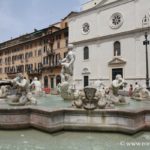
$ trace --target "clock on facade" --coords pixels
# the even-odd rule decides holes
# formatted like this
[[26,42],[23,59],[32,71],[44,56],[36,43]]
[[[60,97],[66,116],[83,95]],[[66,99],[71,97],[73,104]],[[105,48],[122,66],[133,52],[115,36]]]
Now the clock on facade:
[[88,34],[90,30],[90,26],[89,23],[84,23],[82,26],[82,33],[84,34]]
[[120,27],[121,27],[121,26],[123,23],[123,17],[121,13],[114,13],[110,18],[110,23],[109,24],[111,28],[116,29]]

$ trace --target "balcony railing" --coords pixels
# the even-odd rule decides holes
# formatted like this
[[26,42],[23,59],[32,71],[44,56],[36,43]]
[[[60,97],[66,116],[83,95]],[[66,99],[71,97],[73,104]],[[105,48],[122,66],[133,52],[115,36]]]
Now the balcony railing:
[[5,73],[10,74],[15,74],[19,72],[17,71],[8,71]]
[[47,51],[47,55],[55,55],[55,54],[54,50],[47,49],[46,53]]
[[21,63],[24,63],[24,60],[21,60]]
[[31,75],[40,74],[42,73],[42,69],[36,69],[32,70],[29,70],[28,69],[27,74]]
[[60,68],[61,66],[61,64],[59,63],[55,64],[43,64],[42,67],[43,71],[45,69],[51,69]]
[[48,64],[42,64],[42,70],[47,69],[51,68],[50,67],[50,65]]

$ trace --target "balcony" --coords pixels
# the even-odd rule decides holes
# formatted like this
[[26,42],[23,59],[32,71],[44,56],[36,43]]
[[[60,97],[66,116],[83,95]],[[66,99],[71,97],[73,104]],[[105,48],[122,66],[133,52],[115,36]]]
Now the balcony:
[[55,68],[61,68],[61,64],[59,62],[55,64]]
[[50,65],[48,64],[42,64],[42,70],[47,69],[51,68],[50,67]]
[[42,70],[48,70],[48,69],[52,70],[57,68],[61,68],[61,64],[59,63],[57,64],[43,64],[42,66]]
[[35,69],[33,70],[28,70],[27,73],[29,75],[41,75],[42,73],[42,69]]
[[17,76],[15,75],[19,72],[15,71],[9,71],[5,73],[7,74],[7,76],[11,78],[13,78]]
[[7,74],[13,74],[17,73],[17,71],[8,71]]
[[9,79],[13,79],[17,76],[17,72],[8,72],[7,75]]
[[55,55],[55,54],[54,50],[47,49],[46,53],[47,51],[47,55],[51,56],[49,55]]

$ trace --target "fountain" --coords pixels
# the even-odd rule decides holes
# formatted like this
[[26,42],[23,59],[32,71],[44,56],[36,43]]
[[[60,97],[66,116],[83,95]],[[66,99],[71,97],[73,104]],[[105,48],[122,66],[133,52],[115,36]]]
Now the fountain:
[[[40,91],[41,93],[40,84],[35,77],[34,83],[29,84],[26,79],[23,78],[22,74],[18,74],[18,75],[15,79],[11,80],[0,81],[1,88],[0,91],[0,129],[10,129],[14,130],[18,129],[33,128],[48,132],[49,133],[54,133],[60,131],[84,131],[93,132],[91,131],[103,132],[109,132],[108,131],[117,133],[119,132],[131,134],[134,134],[140,131],[147,130],[149,131],[150,127],[150,101],[144,101],[145,99],[149,100],[149,95],[148,91],[140,90],[134,92],[132,98],[140,97],[141,101],[133,101],[128,97],[124,97],[119,95],[119,89],[127,85],[126,81],[118,74],[115,79],[110,86],[111,87],[101,89],[94,86],[89,86],[79,91],[73,87],[73,80],[72,76],[73,70],[73,64],[75,60],[75,56],[73,52],[69,52],[66,59],[60,63],[64,66],[61,75],[64,79],[60,85],[60,93],[61,97],[56,95],[50,95],[39,97],[34,98],[29,88],[33,85],[38,86],[34,93],[38,94]],[[100,139],[103,139],[99,133],[92,133],[90,135],[93,139],[97,134]],[[75,134],[80,134],[78,138],[82,137],[82,133],[77,132]],[[14,89],[13,95],[11,94],[10,89]],[[66,101],[63,99],[68,99],[71,101]],[[65,135],[69,132],[65,132],[64,136]],[[27,133],[23,131],[24,135]],[[104,134],[109,136],[110,134]],[[112,134],[110,137],[114,137]],[[0,130],[0,135],[2,132]],[[122,137],[123,135],[119,136]]]
[[[0,120],[1,128],[10,129],[27,128],[32,127],[49,132],[54,132],[63,130],[98,131],[111,131],[128,133],[132,134],[142,130],[150,128],[150,110],[147,103],[141,102],[144,106],[143,108],[141,104],[135,109],[133,109],[133,103],[130,99],[125,97],[118,94],[120,88],[127,85],[126,81],[123,79],[121,75],[117,75],[116,78],[108,88],[104,88],[102,89],[91,86],[86,87],[82,90],[78,91],[77,89],[73,88],[73,66],[75,59],[75,55],[72,50],[73,46],[69,44],[69,50],[68,54],[65,59],[61,60],[62,68],[61,74],[62,78],[62,82],[60,85],[60,93],[61,97],[57,96],[52,96],[38,97],[34,98],[30,90],[30,86],[34,85],[36,90],[33,92],[37,94],[41,92],[40,83],[35,76],[35,79],[30,85],[27,80],[23,78],[23,76],[20,72],[14,80],[0,81],[1,89],[1,95],[9,106],[3,105],[4,101],[1,101],[2,105],[0,111]],[[7,86],[12,86],[15,91],[15,95],[8,95],[9,91]],[[71,101],[65,101],[62,99],[68,99]],[[43,104],[44,100],[45,102],[44,106]],[[138,94],[133,94],[134,96]],[[130,103],[130,105],[126,105]],[[57,108],[56,103],[58,106]]]

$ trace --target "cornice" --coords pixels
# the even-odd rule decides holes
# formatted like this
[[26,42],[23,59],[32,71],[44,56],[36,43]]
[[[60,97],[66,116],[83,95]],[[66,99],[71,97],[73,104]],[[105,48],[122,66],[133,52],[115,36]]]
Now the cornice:
[[73,21],[76,17],[80,17],[80,16],[85,14],[88,13],[92,12],[93,11],[97,11],[98,13],[105,10],[118,6],[128,3],[133,1],[137,1],[135,0],[118,0],[114,2],[113,2],[103,5],[98,5],[90,9],[84,11],[78,12],[80,13],[73,15],[75,16],[70,16],[69,19],[70,22],[73,18]]
[[[51,37],[62,32],[67,31],[68,31],[68,27],[67,27],[63,29],[61,29],[52,33],[50,33],[34,38],[32,38],[22,42],[18,41],[20,42],[13,44],[9,46],[3,47],[5,48],[0,48],[0,52],[1,51],[17,46],[22,45],[27,43],[32,42],[36,40],[42,39],[46,37],[51,36]],[[6,41],[6,44],[8,42],[9,44],[10,41]],[[2,44],[4,43],[0,43],[0,45]]]
[[84,40],[73,42],[69,42],[72,44],[77,45],[90,42],[94,42],[98,41],[103,40],[114,38],[120,36],[132,35],[138,33],[142,33],[143,32],[144,33],[147,29],[147,31],[150,30],[150,27],[146,27],[148,28],[139,28],[132,30],[122,32],[108,35],[96,37],[95,38],[91,38]]

